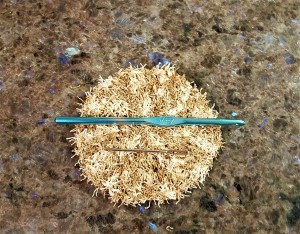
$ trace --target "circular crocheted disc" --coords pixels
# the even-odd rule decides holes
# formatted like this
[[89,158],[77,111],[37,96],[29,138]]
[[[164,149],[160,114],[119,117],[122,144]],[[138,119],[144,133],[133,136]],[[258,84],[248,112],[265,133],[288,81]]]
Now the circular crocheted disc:
[[[75,136],[70,139],[75,146],[74,152],[79,158],[78,162],[83,176],[96,187],[95,194],[100,191],[104,194],[108,194],[113,203],[129,205],[136,205],[149,201],[153,201],[159,205],[169,200],[179,200],[184,197],[189,190],[198,186],[203,183],[222,144],[221,130],[219,126],[188,126],[162,127],[143,125],[76,125],[73,131]],[[171,66],[155,67],[148,69],[143,66],[137,68],[131,67],[122,69],[113,76],[104,79],[100,78],[99,84],[86,93],[86,99],[79,110],[81,116],[90,117],[138,117],[167,116],[213,118],[217,118],[217,112],[209,107],[206,95],[193,86],[182,76],[176,73],[175,68]],[[177,151],[151,152],[113,151],[110,149],[173,150]]]

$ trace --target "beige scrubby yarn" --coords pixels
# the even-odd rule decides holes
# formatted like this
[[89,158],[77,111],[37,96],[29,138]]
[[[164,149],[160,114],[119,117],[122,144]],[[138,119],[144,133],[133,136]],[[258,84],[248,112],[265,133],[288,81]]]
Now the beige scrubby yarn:
[[[198,186],[203,183],[222,144],[221,130],[219,126],[195,126],[161,127],[141,125],[76,125],[71,141],[75,144],[75,153],[79,158],[78,162],[84,177],[96,187],[95,194],[100,191],[104,194],[108,194],[113,203],[129,205],[141,204],[147,201],[153,201],[159,205],[169,200],[179,200],[184,197],[189,190]],[[86,99],[79,110],[82,116],[113,117],[135,117],[168,116],[216,118],[218,113],[209,106],[206,95],[202,93],[182,76],[176,73],[175,68],[171,66],[147,68],[144,66],[136,68],[132,67],[122,69],[113,76],[104,79],[100,78],[99,84],[86,93]],[[174,150],[186,151],[186,154],[158,152],[137,152],[111,151],[105,150],[114,148],[129,149]]]

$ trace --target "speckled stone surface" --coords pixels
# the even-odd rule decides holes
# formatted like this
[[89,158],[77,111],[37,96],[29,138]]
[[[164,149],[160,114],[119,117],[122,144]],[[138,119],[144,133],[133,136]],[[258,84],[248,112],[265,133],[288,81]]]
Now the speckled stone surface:
[[[0,233],[155,233],[149,227],[149,222],[156,225],[159,233],[297,233],[300,229],[300,92],[300,17],[300,2],[296,0],[199,1],[194,0],[162,1],[123,1],[87,0],[83,1],[33,0],[1,0],[0,5],[0,168]],[[52,120],[59,115],[77,115],[78,97],[84,98],[84,92],[96,84],[99,75],[105,77],[130,64],[153,64],[148,54],[157,51],[177,66],[179,74],[184,74],[206,92],[222,117],[244,119],[248,124],[244,127],[223,127],[223,136],[226,143],[202,189],[194,189],[191,195],[177,204],[173,203],[159,207],[152,205],[142,213],[137,207],[113,206],[106,197],[92,197],[93,187],[81,179],[72,154],[72,148],[65,138],[71,137],[71,126],[55,125]],[[70,58],[63,57],[64,49],[77,46],[82,52]],[[231,117],[232,112],[236,112],[239,116]],[[174,228],[168,232],[167,226]]]

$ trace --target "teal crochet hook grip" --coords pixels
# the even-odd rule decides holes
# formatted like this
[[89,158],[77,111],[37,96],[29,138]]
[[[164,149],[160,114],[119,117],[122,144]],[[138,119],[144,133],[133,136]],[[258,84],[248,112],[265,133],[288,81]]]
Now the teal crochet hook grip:
[[246,123],[242,120],[227,119],[217,118],[187,118],[168,116],[144,117],[139,118],[135,117],[130,118],[124,117],[79,117],[63,116],[61,117],[56,117],[54,121],[58,124],[98,124],[107,125],[111,124],[128,125],[142,125],[165,126],[174,126],[195,125],[199,125],[222,126],[233,125],[242,126]]

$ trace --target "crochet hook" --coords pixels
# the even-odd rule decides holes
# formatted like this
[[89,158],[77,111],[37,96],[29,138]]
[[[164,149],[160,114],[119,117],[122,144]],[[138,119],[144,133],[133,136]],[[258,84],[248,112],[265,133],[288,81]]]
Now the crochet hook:
[[168,126],[176,126],[195,125],[199,125],[222,126],[233,125],[242,126],[246,123],[242,120],[229,119],[215,118],[188,118],[168,116],[144,117],[80,117],[64,116],[54,118],[57,124],[98,124],[107,125],[111,124],[128,125],[144,125],[163,126],[167,127]]

